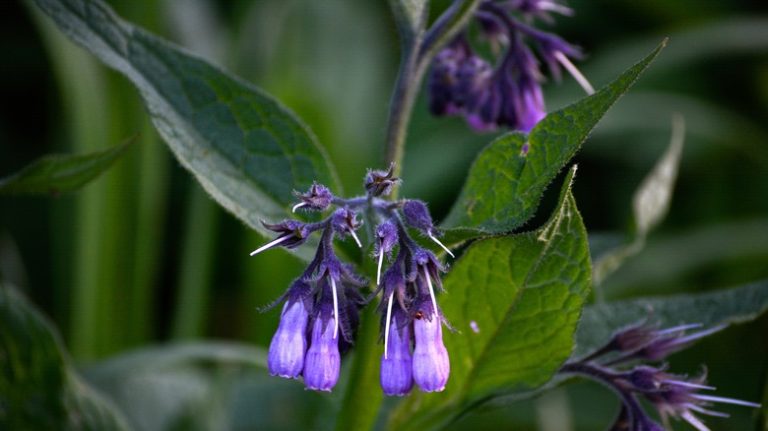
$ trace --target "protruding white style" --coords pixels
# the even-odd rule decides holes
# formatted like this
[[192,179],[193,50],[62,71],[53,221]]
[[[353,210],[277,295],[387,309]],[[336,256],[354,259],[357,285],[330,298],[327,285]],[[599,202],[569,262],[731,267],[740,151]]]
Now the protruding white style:
[[434,236],[430,233],[428,235],[430,239],[434,241],[436,243],[443,249],[453,258],[455,258],[455,255],[440,241]]
[[387,311],[385,325],[385,337],[384,344],[385,348],[384,353],[384,359],[388,359],[388,343],[390,327],[391,315],[393,303],[393,298],[394,290],[390,295],[388,301]]
[[339,313],[338,302],[337,289],[335,281],[333,277],[330,277],[330,281],[332,289],[333,304],[334,310],[334,317],[335,325],[334,329],[333,338],[336,339],[338,335],[339,323]]
[[306,204],[305,202],[302,202],[297,204],[292,207],[292,213],[295,213],[298,209],[303,207],[307,205]]
[[383,261],[384,254],[383,249],[380,248],[378,261],[377,276],[377,286],[380,285],[380,278]]
[[574,13],[572,9],[568,7],[558,3],[554,1],[539,1],[537,5],[538,8],[544,11],[548,11],[558,13],[564,16],[573,16]]
[[433,312],[435,316],[436,319],[438,310],[436,300],[432,283],[427,269],[425,265],[424,270],[424,274],[427,281],[428,286],[431,299],[433,307]]
[[250,253],[250,256],[253,256],[263,251],[281,243],[289,239],[289,238],[293,236],[289,234],[290,235],[285,235],[278,238],[262,246]]
[[594,94],[595,90],[587,79],[578,69],[567,57],[566,55],[559,51],[554,52],[554,56],[572,76],[588,95]]
[[359,248],[362,248],[362,245],[358,237],[354,231],[355,230],[350,229],[349,231],[354,240]]
[[693,397],[700,400],[705,401],[737,405],[754,408],[760,408],[762,404],[747,401],[724,397],[715,396],[699,394],[694,394]]

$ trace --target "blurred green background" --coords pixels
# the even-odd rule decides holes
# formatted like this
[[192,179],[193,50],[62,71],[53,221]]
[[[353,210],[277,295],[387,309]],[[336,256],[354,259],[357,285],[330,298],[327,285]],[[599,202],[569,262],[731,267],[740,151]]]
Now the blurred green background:
[[[46,153],[90,152],[138,135],[137,145],[107,173],[77,193],[48,198],[8,197],[0,198],[0,275],[21,288],[57,324],[74,358],[102,389],[111,384],[99,375],[101,361],[134,348],[183,339],[231,339],[266,347],[277,324],[278,312],[258,313],[257,309],[277,297],[300,271],[300,263],[283,250],[248,258],[248,252],[265,241],[214,204],[160,142],[133,87],[62,36],[27,3],[3,2],[0,18],[0,81],[3,87],[0,123],[0,178]],[[613,108],[575,159],[581,165],[574,192],[587,227],[597,240],[612,242],[629,233],[632,193],[669,142],[671,113],[682,112],[687,124],[686,145],[670,214],[642,251],[602,284],[598,296],[604,300],[716,289],[768,277],[768,4],[764,1],[705,0],[649,1],[571,0],[576,17],[559,17],[550,29],[584,48],[588,56],[579,65],[597,88],[610,80],[669,35],[670,45],[635,88]],[[343,0],[110,0],[118,14],[205,57],[274,94],[308,123],[331,154],[347,194],[361,193],[364,169],[382,165],[388,99],[397,68],[399,44],[386,2]],[[438,221],[447,211],[474,156],[494,135],[474,135],[460,119],[431,119],[423,96],[416,107],[406,151],[403,194],[428,200]],[[767,317],[705,340],[693,349],[673,357],[674,369],[694,373],[705,361],[720,394],[751,400],[763,400],[768,392],[768,321]],[[575,384],[532,401],[480,411],[464,418],[453,429],[584,430],[603,429],[618,405],[608,391],[591,384]],[[337,407],[338,395],[327,397],[303,391],[299,385],[252,372],[249,378],[237,379],[235,394],[246,394],[265,407],[253,410],[236,395],[226,406],[244,428],[275,429],[308,426],[319,428],[332,420],[316,413]],[[727,409],[733,419],[708,421],[715,430],[761,429],[758,411]],[[574,81],[546,85],[547,108],[555,109],[583,96]],[[548,199],[528,227],[538,226],[552,206]],[[310,406],[290,418],[274,419],[292,410],[291,403]],[[435,1],[435,13],[449,2]]]

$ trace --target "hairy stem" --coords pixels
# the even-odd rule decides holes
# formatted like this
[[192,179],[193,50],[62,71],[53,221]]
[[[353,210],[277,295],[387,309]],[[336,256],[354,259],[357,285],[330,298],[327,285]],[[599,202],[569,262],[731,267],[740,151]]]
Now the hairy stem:
[[[396,83],[390,104],[390,110],[387,130],[386,147],[386,163],[394,163],[394,176],[400,175],[408,126],[415,101],[423,76],[425,68],[419,66],[418,46],[421,42],[417,40],[404,52]],[[395,188],[393,195],[398,192]]]

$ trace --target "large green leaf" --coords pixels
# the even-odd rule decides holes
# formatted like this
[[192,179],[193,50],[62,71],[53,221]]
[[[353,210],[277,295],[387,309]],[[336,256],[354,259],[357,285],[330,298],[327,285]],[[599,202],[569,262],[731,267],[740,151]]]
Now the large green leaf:
[[124,430],[128,428],[122,415],[107,401],[77,376],[65,354],[58,334],[49,322],[24,298],[12,288],[6,285],[0,285],[0,429],[14,430],[61,429],[84,430]]
[[716,325],[741,323],[755,319],[768,310],[768,280],[741,287],[705,293],[680,295],[665,297],[646,298],[591,305],[585,308],[577,334],[577,348],[574,356],[579,357],[597,349],[607,342],[615,331],[623,327],[645,321],[667,327],[688,323],[699,323],[706,327],[711,327]]
[[119,145],[101,151],[78,155],[49,155],[42,157],[13,175],[0,180],[0,194],[51,194],[56,195],[78,189],[97,177],[112,166],[114,162],[122,156],[131,144],[132,139]]
[[445,391],[438,394],[415,394],[392,417],[395,429],[430,429],[444,424],[471,407],[494,397],[515,392],[532,390],[547,382],[571,354],[574,343],[573,337],[583,304],[590,287],[591,268],[586,232],[570,189],[574,169],[567,178],[561,194],[559,204],[547,224],[537,231],[511,236],[480,240],[470,246],[445,279],[446,294],[440,301],[445,315],[458,331],[445,334],[445,344],[451,356],[451,376]]
[[544,189],[575,154],[588,135],[610,107],[632,86],[639,76],[657,56],[667,42],[662,42],[656,49],[609,84],[594,94],[547,116],[527,135],[515,132],[499,137],[481,152],[471,168],[469,175],[457,201],[444,222],[445,227],[471,227],[487,233],[508,232],[522,225],[534,214]]
[[292,189],[303,189],[316,180],[338,191],[338,183],[326,155],[309,129],[281,104],[252,85],[229,75],[201,59],[121,19],[100,0],[35,0],[36,4],[73,40],[87,49],[103,62],[126,76],[138,89],[160,134],[184,167],[190,170],[206,190],[220,204],[254,229],[266,233],[259,220],[276,220],[285,216],[292,199]]

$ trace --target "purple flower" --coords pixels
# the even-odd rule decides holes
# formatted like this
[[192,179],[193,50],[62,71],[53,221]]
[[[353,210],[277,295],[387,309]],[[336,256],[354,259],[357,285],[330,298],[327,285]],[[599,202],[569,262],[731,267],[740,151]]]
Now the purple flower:
[[[538,61],[530,47],[536,47],[540,58],[546,63],[553,77],[559,81],[561,74],[561,67],[566,69],[589,94],[595,92],[588,81],[571,62],[569,58],[581,58],[580,50],[554,34],[539,30],[529,24],[533,18],[550,20],[549,11],[569,16],[573,11],[553,0],[516,0],[501,2],[486,0],[481,3],[475,14],[483,33],[492,45],[494,55],[500,58],[490,61],[476,54],[464,31],[435,57],[429,79],[430,109],[434,115],[463,115],[468,124],[477,131],[494,131],[501,125],[528,132],[547,115],[540,83],[544,80]],[[498,46],[506,46],[502,54],[497,54]],[[521,20],[514,15],[523,15]]]
[[413,379],[423,392],[429,392],[442,391],[447,383],[450,371],[450,363],[448,353],[443,343],[442,336],[442,317],[440,311],[433,308],[433,302],[427,297],[422,297],[415,309],[413,322],[415,343],[413,355]]
[[394,176],[394,164],[390,164],[388,171],[376,170],[369,170],[364,181],[364,186],[367,192],[371,196],[386,196],[390,194],[394,186],[400,183],[400,179]]
[[301,193],[294,191],[294,195],[302,201],[292,207],[292,213],[301,208],[305,208],[317,211],[323,211],[330,205],[333,199],[333,195],[327,187],[317,183],[313,183],[313,184],[306,193]]
[[666,423],[668,417],[684,420],[700,431],[705,431],[709,430],[695,414],[723,417],[729,417],[725,413],[714,411],[709,408],[713,403],[732,404],[755,408],[760,408],[759,404],[731,398],[715,396],[700,392],[713,390],[716,388],[706,385],[706,372],[696,378],[688,380],[685,376],[678,376],[664,372],[663,369],[655,369],[651,367],[643,367],[630,373],[630,381],[639,379],[644,381],[643,388],[636,387],[656,408]]
[[311,345],[305,356],[303,375],[305,384],[308,389],[323,391],[329,391],[336,385],[339,376],[340,366],[339,339],[336,334],[335,325],[331,320],[335,320],[333,310],[327,302],[320,306],[320,310],[314,320],[311,331]]
[[448,247],[447,247],[440,241],[436,237],[438,233],[434,226],[429,210],[424,202],[417,200],[407,200],[403,206],[403,213],[407,224],[419,230],[426,235],[433,241],[446,251],[451,257],[455,257]]
[[362,222],[357,220],[357,213],[348,208],[340,208],[335,211],[331,217],[331,225],[336,233],[342,238],[349,234],[360,248],[362,248],[362,244],[354,231],[362,225]]
[[[413,364],[411,352],[411,329],[408,316],[398,307],[391,315],[391,319],[387,321],[386,327],[385,348],[381,363],[380,376],[380,381],[384,394],[390,396],[403,396],[409,393],[413,385]],[[392,300],[391,295],[389,301],[391,307]]]
[[278,328],[270,343],[268,358],[268,367],[270,374],[287,378],[297,378],[301,373],[307,346],[306,337],[307,324],[312,305],[310,300],[311,288],[304,280],[298,279],[291,286],[288,291],[283,297],[287,297],[281,316]]
[[[643,324],[629,327],[616,333],[608,344],[583,359],[565,364],[559,372],[577,374],[600,382],[614,390],[622,400],[622,409],[611,430],[618,431],[662,431],[662,427],[652,420],[644,410],[638,399],[642,396],[655,407],[666,425],[671,418],[684,420],[700,431],[710,431],[697,415],[727,417],[728,415],[709,408],[715,403],[731,404],[755,408],[760,408],[759,404],[732,398],[711,395],[706,392],[716,389],[707,385],[705,372],[694,378],[667,372],[667,366],[655,367],[641,364],[621,371],[608,367],[624,363],[631,359],[647,359],[648,356],[634,354],[644,351],[654,352],[650,357],[654,360],[665,356],[673,351],[689,346],[693,341],[723,328],[717,327],[686,336],[683,331],[702,325],[683,325],[661,331]],[[623,351],[630,349],[628,354],[602,364],[597,363],[600,357],[612,351]]]
[[376,233],[377,242],[375,244],[374,255],[378,256],[377,277],[376,285],[380,285],[380,277],[384,255],[391,252],[398,240],[398,235],[397,228],[394,222],[390,220],[386,220],[377,226]]
[[278,237],[250,253],[253,256],[263,251],[278,245],[285,247],[289,249],[295,248],[306,242],[313,230],[310,225],[294,220],[289,219],[275,224],[269,224],[262,222],[264,227],[275,232],[279,233]]

